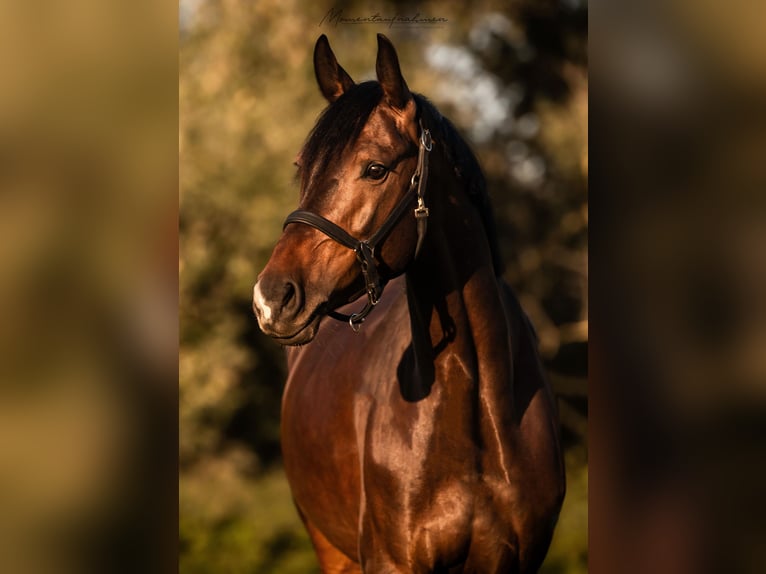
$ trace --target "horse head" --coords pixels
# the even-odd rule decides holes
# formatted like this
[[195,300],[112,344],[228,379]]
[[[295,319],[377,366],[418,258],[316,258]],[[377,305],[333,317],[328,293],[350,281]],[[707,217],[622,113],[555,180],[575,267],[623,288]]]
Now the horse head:
[[314,68],[320,91],[329,103],[296,158],[300,186],[299,209],[288,217],[283,232],[254,288],[253,308],[262,330],[284,345],[306,344],[312,340],[322,319],[339,307],[366,294],[369,301],[363,312],[349,318],[352,326],[358,326],[377,301],[386,282],[405,271],[422,240],[428,211],[422,203],[427,173],[427,155],[431,148],[430,133],[419,124],[418,106],[402,75],[394,47],[386,37],[379,34],[376,66],[377,80],[356,84],[338,63],[326,37],[320,36],[314,49]]

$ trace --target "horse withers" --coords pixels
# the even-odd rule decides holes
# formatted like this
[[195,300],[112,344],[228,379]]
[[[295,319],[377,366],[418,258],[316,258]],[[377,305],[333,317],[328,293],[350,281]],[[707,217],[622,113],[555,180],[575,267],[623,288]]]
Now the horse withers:
[[299,209],[287,217],[284,230],[254,288],[254,310],[262,330],[287,347],[289,376],[283,395],[281,424],[284,465],[296,506],[313,542],[323,572],[406,573],[457,572],[490,573],[536,573],[547,551],[564,495],[564,476],[554,395],[544,377],[532,328],[510,288],[500,278],[502,270],[485,181],[474,155],[449,121],[424,97],[407,89],[393,44],[378,34],[377,80],[356,84],[337,61],[324,34],[315,45],[314,66],[320,90],[329,102],[296,159],[301,187]]

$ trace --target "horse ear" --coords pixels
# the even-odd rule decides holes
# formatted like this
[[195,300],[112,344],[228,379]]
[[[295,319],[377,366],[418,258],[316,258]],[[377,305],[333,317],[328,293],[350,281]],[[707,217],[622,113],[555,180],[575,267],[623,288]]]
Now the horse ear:
[[378,51],[376,65],[376,71],[378,79],[382,87],[386,101],[393,107],[397,109],[403,109],[412,96],[401,73],[397,54],[392,43],[387,37],[382,34],[378,34]]
[[318,39],[315,46],[314,55],[314,65],[315,73],[320,90],[326,99],[331,103],[338,99],[342,94],[355,85],[355,83],[345,70],[339,65],[333,52],[330,47],[329,42],[326,35],[322,34]]

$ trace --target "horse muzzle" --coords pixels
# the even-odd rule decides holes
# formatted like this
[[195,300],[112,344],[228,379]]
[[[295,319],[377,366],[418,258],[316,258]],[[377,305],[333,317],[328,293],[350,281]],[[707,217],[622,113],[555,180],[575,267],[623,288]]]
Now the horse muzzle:
[[307,309],[305,292],[299,283],[288,278],[269,275],[264,275],[256,283],[253,290],[253,309],[261,330],[281,344],[286,345],[298,345],[310,342],[316,333],[322,316],[321,309],[322,305]]

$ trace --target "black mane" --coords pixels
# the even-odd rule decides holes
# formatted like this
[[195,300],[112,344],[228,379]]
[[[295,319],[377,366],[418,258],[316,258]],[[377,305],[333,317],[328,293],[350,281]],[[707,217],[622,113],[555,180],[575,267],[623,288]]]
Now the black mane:
[[[301,175],[305,178],[314,173],[323,173],[331,162],[338,159],[345,148],[355,143],[373,111],[379,104],[383,95],[381,85],[375,81],[368,81],[354,86],[323,111],[307,139],[301,154],[302,160]],[[443,117],[433,104],[424,96],[413,93],[418,108],[418,117],[432,133],[455,172],[456,177],[463,182],[470,199],[479,212],[490,247],[495,272],[498,276],[503,273],[504,267],[499,248],[494,217],[484,175],[473,152],[454,126],[447,118]]]
[[380,84],[373,80],[355,85],[322,112],[315,126],[309,134],[301,154],[302,162],[302,176],[307,177],[314,173],[323,173],[331,162],[338,159],[345,148],[355,143],[373,111],[381,101],[383,93]]
[[444,117],[426,97],[419,94],[413,94],[417,103],[418,113],[424,124],[431,130],[435,140],[440,146],[448,161],[453,167],[456,177],[463,183],[471,201],[477,209],[481,218],[490,249],[496,276],[502,275],[505,267],[501,256],[493,211],[485,179],[480,166],[473,152],[450,120]]

